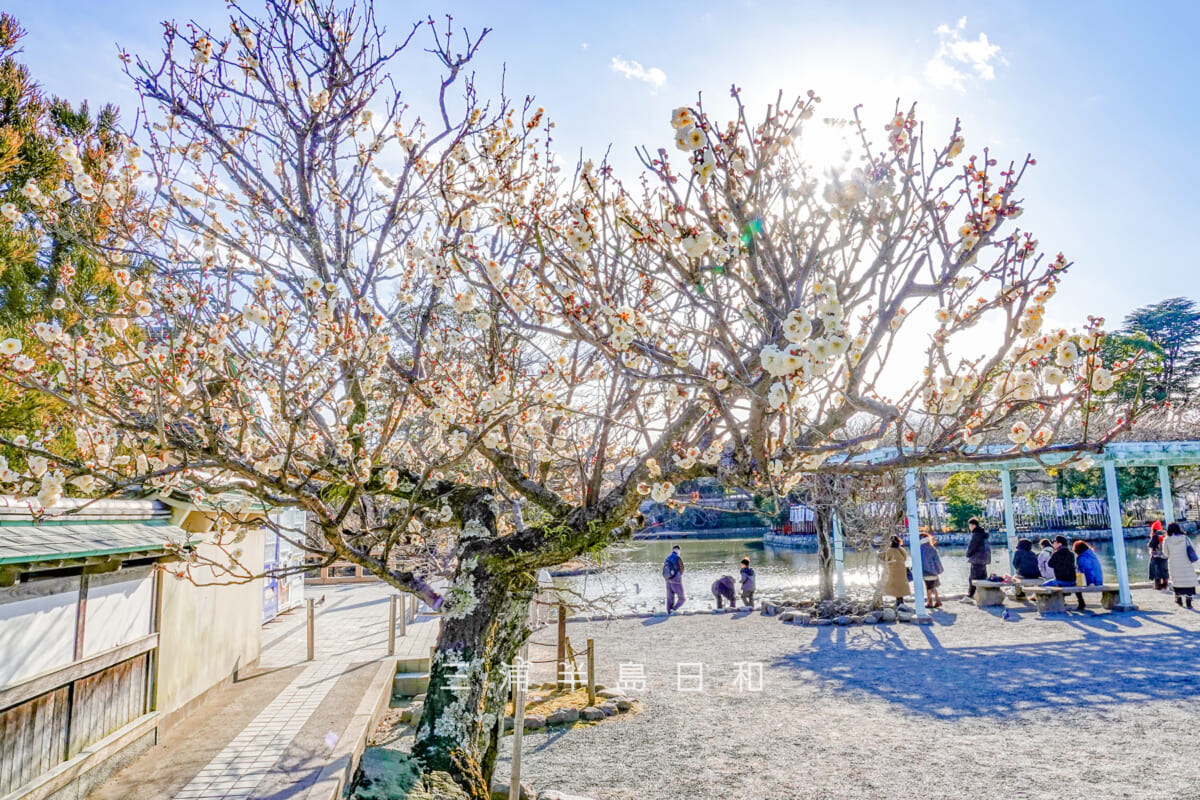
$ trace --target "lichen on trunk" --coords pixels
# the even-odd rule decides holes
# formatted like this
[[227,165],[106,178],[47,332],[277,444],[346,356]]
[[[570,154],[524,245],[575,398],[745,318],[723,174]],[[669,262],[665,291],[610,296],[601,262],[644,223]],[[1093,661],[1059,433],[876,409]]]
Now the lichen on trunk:
[[509,668],[528,636],[528,608],[537,582],[531,573],[498,569],[494,553],[483,557],[481,545],[495,536],[495,516],[489,495],[482,493],[465,504],[460,513],[465,534],[459,564],[443,608],[441,632],[431,665],[430,680],[422,715],[416,731],[415,753],[426,771],[443,771],[453,775],[472,800],[486,800],[498,753],[508,686]]

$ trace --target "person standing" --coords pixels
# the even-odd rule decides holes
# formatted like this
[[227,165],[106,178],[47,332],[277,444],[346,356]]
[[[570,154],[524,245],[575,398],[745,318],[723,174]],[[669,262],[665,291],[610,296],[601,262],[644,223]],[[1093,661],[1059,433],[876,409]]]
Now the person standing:
[[1162,521],[1154,520],[1151,525],[1148,546],[1150,559],[1149,568],[1149,579],[1153,581],[1155,590],[1165,591],[1168,587],[1169,578],[1168,561],[1167,556],[1163,548],[1163,542],[1165,538]]
[[674,546],[664,562],[662,574],[666,582],[667,610],[669,614],[681,607],[686,600],[683,587],[683,581],[684,565],[680,553],[680,546]]
[[971,536],[967,549],[966,554],[970,567],[969,586],[966,601],[971,601],[974,597],[976,590],[974,583],[977,580],[985,580],[987,576],[987,570],[991,556],[991,550],[987,531],[976,517],[968,519],[968,526]]
[[716,605],[717,609],[722,609],[725,600],[727,600],[731,609],[736,609],[736,603],[734,589],[734,579],[728,575],[724,575],[712,584],[711,589],[716,601]]
[[750,566],[750,562],[748,558],[744,558],[741,562],[740,579],[740,585],[742,604],[753,608],[753,598],[756,588],[756,583],[755,570]]
[[932,535],[928,533],[922,533],[920,539],[921,543],[920,552],[922,563],[926,597],[926,607],[935,608],[942,606],[938,589],[940,585],[940,576],[944,569]]
[[888,547],[878,556],[884,565],[883,574],[876,594],[879,599],[885,596],[895,596],[897,609],[901,608],[904,597],[910,593],[910,588],[907,573],[906,563],[908,555],[901,545],[901,539],[897,536],[892,536]]
[[1167,527],[1166,536],[1161,547],[1166,554],[1171,586],[1174,592],[1176,604],[1182,606],[1185,598],[1187,608],[1191,609],[1197,585],[1197,579],[1194,558],[1196,554],[1189,539],[1178,522],[1172,522]]

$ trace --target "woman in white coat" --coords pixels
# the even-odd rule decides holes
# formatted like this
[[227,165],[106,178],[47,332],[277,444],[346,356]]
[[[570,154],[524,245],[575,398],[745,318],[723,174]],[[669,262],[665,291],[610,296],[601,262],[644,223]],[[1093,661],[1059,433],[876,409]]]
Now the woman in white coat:
[[1183,606],[1186,597],[1186,607],[1191,610],[1197,584],[1196,568],[1190,555],[1195,553],[1190,542],[1178,522],[1171,522],[1167,528],[1167,535],[1162,542],[1162,549],[1166,555],[1171,584],[1177,605]]

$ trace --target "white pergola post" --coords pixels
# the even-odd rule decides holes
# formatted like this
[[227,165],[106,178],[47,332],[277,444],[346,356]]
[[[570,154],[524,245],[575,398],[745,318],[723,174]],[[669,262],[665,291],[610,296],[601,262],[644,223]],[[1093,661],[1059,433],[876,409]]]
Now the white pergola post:
[[1131,597],[1120,504],[1119,491],[1114,462],[1107,459],[1103,464],[1111,531],[1119,590],[1118,606],[1112,609],[1126,611],[1135,610]]
[[844,544],[843,531],[839,515],[835,512],[832,517],[833,539],[833,550],[836,580],[836,594],[838,598],[845,598],[844,567]]
[[1008,555],[1008,566],[1004,573],[1009,572],[1012,568],[1013,559],[1016,543],[1015,518],[1013,504],[1011,474],[1010,470],[1004,469],[1000,471],[1003,502],[1005,531]]
[[915,617],[919,619],[929,619],[925,605],[924,594],[924,580],[920,546],[919,520],[918,515],[919,511],[916,484],[916,474],[914,469],[905,471],[905,492],[910,554],[912,563],[913,585]]
[[1168,465],[1162,464],[1157,466],[1162,500],[1164,519],[1164,526],[1176,521],[1172,485]]

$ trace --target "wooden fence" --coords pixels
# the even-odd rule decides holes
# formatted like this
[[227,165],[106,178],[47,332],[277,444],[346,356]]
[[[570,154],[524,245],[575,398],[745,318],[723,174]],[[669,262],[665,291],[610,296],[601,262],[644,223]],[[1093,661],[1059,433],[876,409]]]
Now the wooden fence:
[[0,798],[46,774],[100,740],[152,710],[153,700],[153,671],[159,634],[150,635],[0,691]]

